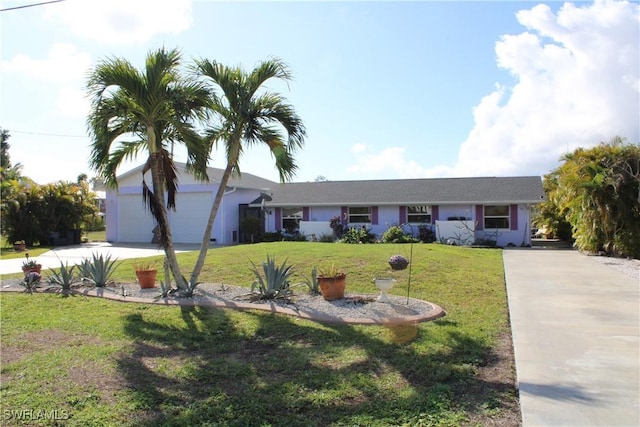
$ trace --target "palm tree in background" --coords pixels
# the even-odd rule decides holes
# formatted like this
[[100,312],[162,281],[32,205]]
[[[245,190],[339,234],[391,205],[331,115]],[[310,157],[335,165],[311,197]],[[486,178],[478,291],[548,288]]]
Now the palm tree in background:
[[[90,165],[109,187],[117,188],[116,171],[123,161],[146,153],[147,159],[142,171],[143,199],[159,227],[161,241],[173,276],[179,289],[187,289],[187,282],[180,270],[176,256],[166,209],[174,209],[177,190],[177,172],[168,147],[176,143],[185,144],[187,151],[187,168],[199,179],[208,180],[206,169],[210,148],[194,129],[194,123],[203,116],[208,99],[208,90],[196,80],[183,78],[179,69],[181,58],[180,51],[161,48],[147,54],[144,70],[139,71],[126,60],[118,58],[109,58],[102,61],[92,70],[88,79],[87,89],[91,100],[91,111],[87,121],[92,140]],[[144,176],[149,171],[151,176],[152,188],[148,186]],[[121,140],[120,137],[134,137],[131,141]]]
[[267,146],[274,160],[281,182],[289,181],[294,175],[297,168],[293,155],[297,149],[302,147],[306,133],[304,125],[292,106],[279,94],[268,91],[263,88],[264,82],[274,78],[286,81],[291,80],[291,75],[286,65],[277,58],[261,62],[249,73],[238,67],[228,67],[214,61],[204,60],[196,60],[194,70],[197,76],[202,76],[211,87],[210,109],[220,121],[207,129],[206,136],[211,148],[223,145],[226,155],[226,166],[217,191],[203,237],[201,249],[189,282],[191,289],[195,288],[206,257],[211,231],[227,184],[232,174],[240,175],[240,160],[246,148],[261,145]]

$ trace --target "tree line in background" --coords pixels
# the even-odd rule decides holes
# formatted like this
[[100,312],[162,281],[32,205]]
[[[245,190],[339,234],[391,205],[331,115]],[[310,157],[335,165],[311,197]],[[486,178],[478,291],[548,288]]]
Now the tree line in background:
[[91,190],[86,175],[80,175],[77,182],[61,181],[40,185],[21,174],[22,164],[12,165],[9,153],[9,131],[0,128],[1,145],[0,166],[0,212],[2,216],[2,235],[11,243],[23,240],[29,247],[35,244],[50,245],[79,243],[81,230],[89,230],[104,229],[104,222],[100,216],[96,196]]
[[630,143],[620,137],[615,137],[610,141],[589,149],[580,148],[564,156],[562,165],[544,177],[543,184],[548,200],[540,205],[534,222],[539,226],[544,226],[558,238],[568,241],[574,241],[577,248],[591,253],[604,252],[611,255],[640,258],[640,145]]

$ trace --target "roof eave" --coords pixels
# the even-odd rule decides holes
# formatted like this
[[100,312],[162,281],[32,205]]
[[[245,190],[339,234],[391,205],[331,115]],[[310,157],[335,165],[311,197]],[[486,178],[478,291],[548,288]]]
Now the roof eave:
[[541,199],[523,200],[505,200],[477,201],[432,201],[428,202],[420,201],[406,201],[400,202],[368,203],[363,202],[353,203],[331,202],[316,203],[318,202],[308,203],[291,202],[283,203],[266,202],[264,206],[271,207],[298,207],[303,206],[330,207],[347,205],[348,206],[393,206],[416,205],[452,205],[469,204],[473,205],[498,204],[537,204],[546,201],[546,197]]

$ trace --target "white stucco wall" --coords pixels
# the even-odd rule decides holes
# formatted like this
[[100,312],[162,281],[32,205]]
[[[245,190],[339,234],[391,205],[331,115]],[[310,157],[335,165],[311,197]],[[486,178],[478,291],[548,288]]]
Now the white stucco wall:
[[458,218],[463,217],[469,219],[474,219],[474,206],[469,204],[461,204],[459,205],[439,205],[439,211],[438,220],[446,221],[451,217],[456,217]]
[[[142,204],[140,177],[130,177],[120,184],[118,192],[111,190],[107,192],[106,203],[106,212],[107,240],[113,242],[150,242],[153,236],[152,232],[155,222],[144,208]],[[176,201],[176,211],[168,211],[169,223],[173,231],[175,243],[201,243],[206,224],[218,186],[214,184],[198,183],[197,181],[184,179],[180,184]],[[239,204],[246,204],[256,199],[260,194],[260,190],[244,189],[230,189],[224,196],[218,211],[210,236],[211,244],[232,244],[235,230],[237,236],[239,220]],[[139,200],[139,205],[135,203],[136,209],[127,208],[123,209],[122,197],[135,198]],[[136,224],[142,224],[139,231],[130,235],[125,233],[127,220]],[[122,184],[137,182],[136,185],[128,186]],[[128,206],[134,205],[129,202]]]

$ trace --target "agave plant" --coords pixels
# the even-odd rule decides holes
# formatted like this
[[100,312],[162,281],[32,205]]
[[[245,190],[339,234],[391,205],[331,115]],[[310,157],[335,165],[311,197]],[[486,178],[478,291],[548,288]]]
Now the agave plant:
[[35,272],[28,272],[21,284],[21,285],[25,287],[25,292],[29,293],[30,294],[35,290],[41,279],[41,275],[39,273]]
[[263,277],[256,265],[252,262],[252,270],[257,279],[252,284],[251,292],[257,294],[258,299],[266,299],[287,298],[292,295],[292,291],[290,287],[289,278],[293,271],[291,265],[286,265],[287,260],[284,261],[281,266],[276,266],[275,258],[271,258],[267,254],[267,262],[262,262]]
[[320,290],[318,279],[317,280],[318,274],[318,269],[315,265],[311,271],[310,276],[305,278],[304,283],[307,287],[311,295],[318,295],[321,293]]
[[110,255],[105,255],[93,253],[92,255],[92,259],[84,259],[80,265],[80,270],[83,281],[87,281],[96,286],[97,287],[103,287],[108,284],[111,276],[120,264],[116,259],[112,260]]
[[59,272],[51,269],[51,276],[47,277],[47,282],[61,286],[62,290],[66,291],[70,290],[71,286],[76,280],[77,278],[75,274],[75,265],[70,266],[69,268],[68,263],[61,263]]

